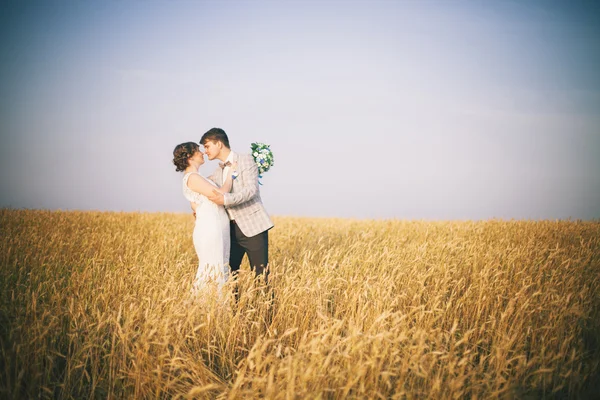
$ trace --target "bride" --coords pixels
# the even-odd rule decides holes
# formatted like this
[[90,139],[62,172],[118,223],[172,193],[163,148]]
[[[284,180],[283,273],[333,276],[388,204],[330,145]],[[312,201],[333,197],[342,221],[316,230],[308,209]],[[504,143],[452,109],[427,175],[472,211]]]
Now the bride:
[[[227,177],[222,187],[218,188],[216,184],[200,175],[197,171],[204,162],[204,154],[197,143],[187,142],[176,146],[173,152],[173,161],[177,172],[184,171],[183,182],[183,195],[190,202],[195,212],[196,223],[193,233],[193,242],[199,261],[199,266],[193,284],[193,293],[209,287],[211,283],[216,285],[219,295],[229,276],[230,236],[230,220],[223,206],[219,206],[207,199],[215,189],[222,193],[230,192],[232,184],[232,176]],[[233,164],[230,170],[235,171],[237,165]]]

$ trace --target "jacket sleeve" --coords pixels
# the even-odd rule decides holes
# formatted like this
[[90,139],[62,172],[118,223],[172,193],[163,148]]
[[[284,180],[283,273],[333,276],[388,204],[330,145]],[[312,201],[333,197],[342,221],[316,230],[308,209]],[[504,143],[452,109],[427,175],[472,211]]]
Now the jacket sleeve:
[[243,187],[235,192],[224,194],[224,202],[225,206],[237,206],[253,199],[258,196],[259,191],[258,176],[258,169],[251,155],[240,156],[240,161],[244,161],[239,163],[239,167],[241,167],[238,178]]

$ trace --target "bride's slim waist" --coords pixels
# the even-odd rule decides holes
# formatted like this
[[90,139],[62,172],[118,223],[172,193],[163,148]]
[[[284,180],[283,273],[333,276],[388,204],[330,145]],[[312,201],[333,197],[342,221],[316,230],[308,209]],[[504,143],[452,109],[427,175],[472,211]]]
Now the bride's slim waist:
[[205,203],[196,208],[196,216],[201,215],[206,217],[210,217],[219,218],[223,215],[227,215],[227,214],[224,208],[213,203],[209,204]]
[[208,210],[216,210],[223,209],[224,211],[224,207],[216,204],[210,201],[206,200],[207,201],[204,201],[198,205],[197,210],[205,209]]

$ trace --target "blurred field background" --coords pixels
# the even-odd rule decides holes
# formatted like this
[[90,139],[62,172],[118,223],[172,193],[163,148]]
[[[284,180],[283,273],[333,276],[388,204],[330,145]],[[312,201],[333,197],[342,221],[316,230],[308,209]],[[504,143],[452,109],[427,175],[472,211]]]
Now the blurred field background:
[[369,221],[336,219],[274,218],[276,226],[270,233],[271,283],[276,298],[270,308],[269,297],[252,282],[246,261],[239,279],[241,295],[238,305],[222,306],[208,299],[193,299],[189,293],[198,262],[192,244],[192,215],[159,213],[121,213],[41,211],[1,209],[0,214],[0,397],[9,398],[374,398],[590,398],[596,393],[600,364],[600,222],[570,221]]

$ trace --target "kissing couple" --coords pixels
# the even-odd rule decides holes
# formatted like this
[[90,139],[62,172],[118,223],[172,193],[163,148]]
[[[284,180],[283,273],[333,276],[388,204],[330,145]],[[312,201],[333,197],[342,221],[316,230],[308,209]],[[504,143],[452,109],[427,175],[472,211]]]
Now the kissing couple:
[[[231,150],[228,137],[224,130],[219,128],[212,128],[203,135],[200,142],[204,149],[204,154],[198,143],[188,142],[177,145],[173,152],[173,162],[178,172],[183,170],[183,195],[191,204],[195,217],[195,225],[193,233],[193,242],[199,261],[199,265],[193,284],[193,292],[197,293],[206,288],[216,286],[219,295],[231,272],[234,277],[239,270],[244,254],[248,255],[249,262],[256,275],[264,278],[264,283],[268,285],[268,230],[274,226],[261,201],[259,186],[259,173],[257,165],[251,154],[239,154]],[[211,176],[205,177],[198,172],[204,161],[205,153],[209,160],[220,159],[219,166]]]

